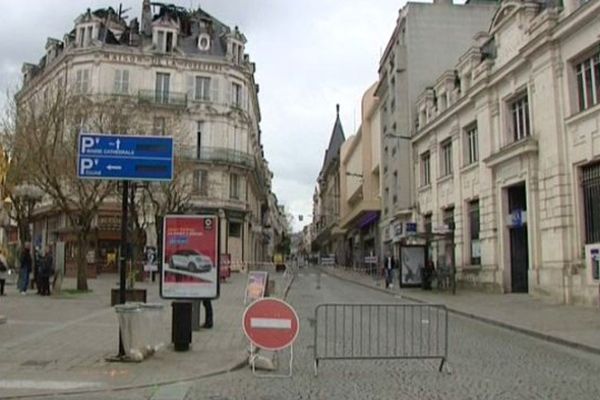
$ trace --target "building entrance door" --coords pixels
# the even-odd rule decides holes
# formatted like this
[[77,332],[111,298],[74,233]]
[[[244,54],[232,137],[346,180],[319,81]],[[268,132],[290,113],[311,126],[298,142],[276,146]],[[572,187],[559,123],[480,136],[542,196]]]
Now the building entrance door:
[[528,272],[529,268],[528,249],[527,216],[526,195],[526,187],[524,183],[508,188],[509,213],[510,221],[509,231],[510,239],[511,284],[511,291],[515,293],[528,293]]

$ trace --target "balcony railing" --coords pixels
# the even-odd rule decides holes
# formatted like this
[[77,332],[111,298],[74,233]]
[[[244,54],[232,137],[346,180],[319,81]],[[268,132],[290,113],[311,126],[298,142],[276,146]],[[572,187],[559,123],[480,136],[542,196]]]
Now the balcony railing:
[[229,164],[252,168],[254,167],[254,159],[252,155],[248,153],[227,148],[217,147],[202,147],[198,149],[190,146],[182,148],[182,154],[185,158],[200,162],[207,162]]
[[138,99],[140,103],[147,104],[160,105],[170,107],[187,107],[187,93],[182,93],[167,91],[143,90],[138,91]]

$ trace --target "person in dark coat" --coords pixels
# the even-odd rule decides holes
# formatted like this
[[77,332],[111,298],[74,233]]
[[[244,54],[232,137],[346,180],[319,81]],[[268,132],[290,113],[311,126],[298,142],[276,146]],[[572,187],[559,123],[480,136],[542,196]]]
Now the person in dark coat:
[[386,288],[393,288],[393,285],[394,271],[396,267],[396,262],[393,256],[388,252],[386,256],[384,258],[384,266],[385,278]]
[[20,288],[21,294],[25,295],[27,291],[29,284],[29,278],[32,268],[33,262],[30,249],[30,242],[26,242],[21,252],[20,259],[20,282],[21,286]]
[[202,303],[204,307],[206,316],[205,317],[205,323],[202,327],[209,329],[213,327],[213,311],[212,304],[210,299],[203,299]]
[[54,261],[52,253],[50,246],[47,246],[45,254],[41,260],[41,264],[39,272],[40,276],[40,294],[44,296],[50,295],[50,285],[49,281],[54,272]]

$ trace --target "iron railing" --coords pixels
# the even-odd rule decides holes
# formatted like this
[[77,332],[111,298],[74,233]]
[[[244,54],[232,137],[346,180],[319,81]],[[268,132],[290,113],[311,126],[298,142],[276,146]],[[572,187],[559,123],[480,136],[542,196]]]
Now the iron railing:
[[401,359],[440,359],[439,371],[441,371],[448,355],[448,313],[445,305],[419,304],[321,304],[316,307],[314,321],[314,371],[316,377],[320,360]]
[[200,162],[207,162],[229,164],[252,168],[254,167],[254,159],[252,155],[248,153],[223,147],[201,147],[200,149],[193,147],[183,147],[181,150],[183,156],[189,160],[192,160]]
[[160,105],[170,107],[187,107],[187,93],[182,93],[167,91],[145,90],[140,90],[138,93],[138,101],[143,104],[147,104]]

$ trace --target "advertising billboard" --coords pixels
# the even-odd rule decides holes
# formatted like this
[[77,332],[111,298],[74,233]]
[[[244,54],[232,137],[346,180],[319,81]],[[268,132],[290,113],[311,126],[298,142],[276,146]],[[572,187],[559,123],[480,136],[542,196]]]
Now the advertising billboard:
[[174,215],[165,217],[163,229],[163,265],[160,291],[161,297],[171,299],[213,299],[218,297],[220,288],[219,284],[218,219],[215,215]]
[[426,248],[423,246],[402,246],[400,250],[400,287],[411,287],[420,286],[422,283],[421,270],[424,268],[426,260]]
[[248,273],[248,281],[247,283],[244,304],[249,304],[256,300],[260,299],[264,297],[265,292],[268,282],[268,273],[263,271],[253,271]]

